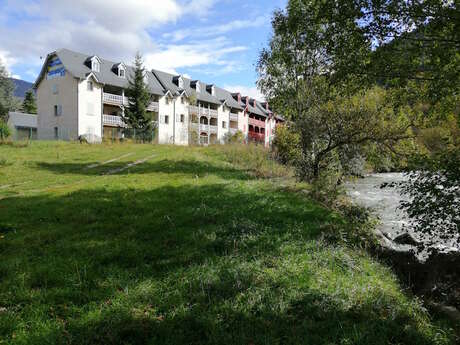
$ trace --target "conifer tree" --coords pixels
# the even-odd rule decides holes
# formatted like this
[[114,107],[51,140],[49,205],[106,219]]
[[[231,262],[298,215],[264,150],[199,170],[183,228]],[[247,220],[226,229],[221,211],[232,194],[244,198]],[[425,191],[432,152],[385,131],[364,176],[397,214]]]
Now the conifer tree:
[[137,53],[135,59],[133,75],[129,75],[129,86],[127,90],[128,106],[125,112],[125,121],[129,126],[138,131],[139,134],[143,133],[148,136],[152,129],[152,119],[146,111],[151,99],[151,95],[145,82],[145,73],[146,73],[140,53]]
[[32,91],[30,90],[26,92],[22,107],[23,111],[26,113],[31,114],[35,114],[37,113],[37,109],[35,101],[35,98]]

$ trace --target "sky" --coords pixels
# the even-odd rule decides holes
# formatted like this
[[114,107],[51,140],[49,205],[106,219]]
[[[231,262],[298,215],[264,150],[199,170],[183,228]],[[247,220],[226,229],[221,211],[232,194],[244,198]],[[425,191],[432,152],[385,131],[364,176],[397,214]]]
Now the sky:
[[260,50],[267,46],[271,31],[271,16],[274,10],[286,7],[287,0],[80,0],[0,0],[0,59],[13,77],[33,82],[36,78],[46,55],[60,48],[65,48],[115,61],[132,64],[136,50],[142,53],[146,67],[183,75],[254,97],[263,98],[256,86],[257,75],[255,68]]

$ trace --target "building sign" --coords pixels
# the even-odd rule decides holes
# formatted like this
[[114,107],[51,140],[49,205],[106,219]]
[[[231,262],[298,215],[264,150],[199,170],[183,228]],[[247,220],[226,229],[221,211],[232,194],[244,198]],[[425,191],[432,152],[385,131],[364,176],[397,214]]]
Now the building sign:
[[60,77],[64,77],[65,75],[65,68],[62,63],[60,59],[58,57],[54,57],[48,64],[47,69],[48,70],[47,77],[48,80]]

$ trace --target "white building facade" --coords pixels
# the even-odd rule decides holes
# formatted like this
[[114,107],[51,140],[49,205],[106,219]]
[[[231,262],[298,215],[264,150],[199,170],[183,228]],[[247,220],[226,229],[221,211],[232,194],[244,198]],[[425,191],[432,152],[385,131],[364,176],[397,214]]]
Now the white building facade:
[[[134,73],[133,68],[121,62],[112,62],[99,57],[82,54],[65,49],[61,49],[48,55],[41,72],[34,86],[37,92],[37,106],[38,114],[37,135],[40,140],[76,140],[82,136],[96,142],[107,139],[118,139],[136,136],[135,132],[125,124],[124,115],[128,102],[125,92],[129,84],[129,79]],[[275,133],[274,128],[284,120],[271,112],[268,105],[238,94],[233,94],[215,85],[155,70],[145,73],[145,82],[151,94],[151,99],[147,110],[155,125],[155,130],[152,134],[153,141],[160,144],[172,144],[179,145],[225,143],[228,138],[240,131],[247,141],[255,141],[268,146],[272,141]]]

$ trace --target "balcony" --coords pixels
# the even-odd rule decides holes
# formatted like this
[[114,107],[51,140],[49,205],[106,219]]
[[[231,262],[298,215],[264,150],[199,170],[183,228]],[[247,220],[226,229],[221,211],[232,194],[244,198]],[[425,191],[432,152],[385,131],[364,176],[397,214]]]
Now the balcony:
[[218,131],[218,126],[210,125],[209,127],[210,133],[217,133]]
[[194,106],[189,106],[189,114],[195,114],[200,116],[213,117],[218,117],[218,112],[217,110],[209,109],[204,107]]
[[249,118],[248,121],[249,119],[249,125],[254,125],[252,126],[260,127],[264,128],[265,126],[265,121],[258,120],[253,118]]
[[103,102],[109,104],[116,105],[120,106],[128,104],[128,98],[120,95],[117,95],[109,93],[103,93]]
[[[120,106],[127,106],[129,103],[128,97],[126,97],[119,95],[108,93],[103,93],[103,102],[107,104],[115,105]],[[155,112],[159,112],[159,103],[157,102],[152,102],[148,105],[147,110],[150,111]]]
[[210,126],[206,124],[200,124],[199,127],[200,132],[208,132],[209,130],[209,128]]
[[105,115],[104,113],[103,118],[103,125],[115,127],[126,127],[126,125],[123,120],[121,116]]
[[159,110],[159,103],[157,102],[151,102],[147,108],[148,111],[157,112],[158,114]]
[[237,133],[238,132],[238,128],[230,128],[229,130],[232,135]]
[[238,115],[233,113],[230,113],[230,118],[229,116],[230,121],[236,121],[237,123],[238,119]]
[[251,132],[252,131],[248,132],[248,136],[249,140],[260,142],[265,142],[265,135],[261,133]]

